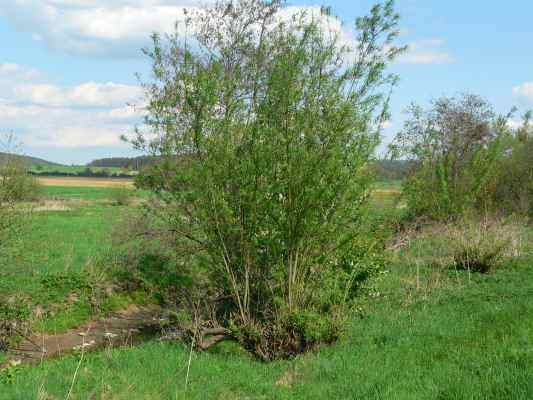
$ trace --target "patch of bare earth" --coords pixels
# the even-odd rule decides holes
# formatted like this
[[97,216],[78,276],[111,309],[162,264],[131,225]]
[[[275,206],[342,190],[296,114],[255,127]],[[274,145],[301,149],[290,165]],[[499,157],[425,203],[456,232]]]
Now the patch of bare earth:
[[161,309],[156,306],[141,307],[132,305],[128,309],[115,313],[104,319],[92,321],[84,326],[69,331],[65,333],[53,335],[45,334],[35,334],[23,340],[16,348],[10,349],[6,366],[12,365],[37,363],[45,359],[59,357],[77,350],[87,352],[103,348],[135,345],[155,336],[159,332],[161,313]]

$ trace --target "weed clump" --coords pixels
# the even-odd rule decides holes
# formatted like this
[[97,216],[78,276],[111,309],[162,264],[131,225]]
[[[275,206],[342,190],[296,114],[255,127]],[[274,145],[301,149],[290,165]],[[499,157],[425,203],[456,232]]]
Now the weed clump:
[[515,257],[520,255],[520,230],[518,224],[495,219],[484,219],[480,221],[468,220],[461,224],[455,224],[448,227],[446,235],[449,242],[453,260],[454,267],[458,269],[482,273],[487,273],[499,266],[504,259]]
[[514,219],[506,219],[491,217],[468,216],[458,221],[436,223],[430,221],[410,227],[391,244],[390,248],[397,251],[402,251],[409,261],[411,263],[436,267],[441,270],[451,268],[455,270],[462,270],[481,273],[488,273],[500,266],[504,261],[519,257],[522,253],[522,236],[524,227]]
[[131,189],[125,188],[118,188],[118,189],[112,191],[111,199],[114,205],[121,206],[127,206],[131,204],[133,199],[133,192]]
[[29,331],[29,327],[30,309],[26,302],[20,299],[13,298],[9,299],[0,298],[0,352],[7,352],[15,337],[25,336]]

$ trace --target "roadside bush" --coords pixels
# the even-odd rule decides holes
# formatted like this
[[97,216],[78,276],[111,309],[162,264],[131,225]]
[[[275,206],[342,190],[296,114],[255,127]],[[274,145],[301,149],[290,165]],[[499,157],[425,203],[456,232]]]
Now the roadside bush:
[[336,340],[342,329],[348,307],[353,301],[361,281],[367,280],[382,261],[383,244],[367,245],[363,221],[370,189],[372,156],[379,141],[379,131],[388,114],[388,94],[397,77],[386,74],[385,68],[401,50],[394,45],[398,19],[391,0],[372,8],[371,14],[356,21],[358,33],[355,45],[342,45],[337,35],[327,29],[328,22],[339,23],[326,8],[318,15],[299,13],[283,20],[280,1],[241,0],[221,2],[204,12],[191,15],[185,27],[191,34],[184,38],[178,31],[164,39],[154,34],[152,48],[145,51],[153,63],[154,82],[144,85],[148,102],[146,122],[150,135],[139,129],[133,145],[163,159],[137,181],[157,194],[160,203],[148,210],[154,220],[164,213],[165,229],[173,234],[178,275],[187,277],[185,303],[191,316],[193,341],[200,350],[227,337],[235,338],[264,361],[294,355],[315,345]]
[[504,140],[507,134],[506,117],[496,117],[490,104],[476,95],[466,94],[459,97],[445,97],[432,101],[430,109],[424,109],[417,105],[412,105],[408,110],[409,117],[405,123],[402,131],[398,133],[391,147],[391,151],[394,156],[409,161],[412,168],[411,173],[403,185],[403,195],[407,202],[408,209],[416,217],[428,217],[439,220],[454,218],[474,208],[485,209],[489,206],[490,198],[486,193],[505,151]]

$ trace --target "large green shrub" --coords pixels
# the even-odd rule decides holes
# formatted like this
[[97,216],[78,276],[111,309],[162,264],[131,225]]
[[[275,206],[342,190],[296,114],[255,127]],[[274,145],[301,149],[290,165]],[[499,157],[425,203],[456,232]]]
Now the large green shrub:
[[159,194],[160,199],[153,215],[161,215],[163,209],[177,250],[201,277],[194,278],[191,288],[203,294],[188,302],[193,313],[195,343],[202,349],[228,335],[235,338],[264,360],[298,353],[316,344],[335,340],[339,335],[348,305],[360,286],[382,263],[382,244],[365,237],[363,218],[371,181],[370,162],[379,139],[379,128],[386,117],[389,88],[397,79],[384,71],[400,50],[394,44],[398,19],[391,0],[374,7],[369,16],[357,19],[357,42],[345,45],[328,26],[339,22],[324,8],[319,16],[303,12],[282,19],[281,1],[241,0],[223,1],[206,11],[191,16],[184,29],[164,39],[154,34],[152,48],[145,51],[153,63],[153,82],[144,85],[148,102],[147,135],[139,130],[135,144],[164,160],[144,173],[137,181]]
[[533,130],[530,123],[531,112],[525,114],[523,125],[509,135],[506,147],[505,156],[501,158],[491,186],[487,191],[487,196],[490,197],[495,207],[507,214],[511,213],[515,213],[533,218]]
[[390,148],[396,157],[409,160],[413,171],[403,184],[403,193],[410,211],[416,216],[423,216],[438,219],[447,219],[455,217],[474,208],[482,209],[488,206],[487,190],[491,183],[499,162],[505,153],[504,138],[507,132],[506,119],[496,116],[489,103],[475,95],[466,94],[458,97],[445,97],[432,101],[430,109],[424,109],[417,105],[412,105],[408,110],[408,118]]

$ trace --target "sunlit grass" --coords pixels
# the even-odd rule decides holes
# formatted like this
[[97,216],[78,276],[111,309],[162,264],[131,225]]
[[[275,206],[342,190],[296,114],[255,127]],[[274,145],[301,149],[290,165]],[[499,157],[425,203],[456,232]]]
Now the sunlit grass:
[[[531,244],[533,229],[529,229],[524,239],[527,249],[521,258],[507,263],[493,273],[483,275],[457,271],[436,263],[415,261],[438,257],[435,239],[417,239],[409,244],[417,257],[400,250],[391,255],[391,263],[368,297],[361,297],[358,311],[353,313],[345,337],[335,345],[289,360],[265,364],[254,359],[237,345],[225,342],[206,353],[192,354],[188,382],[186,386],[190,349],[183,344],[151,342],[136,348],[124,348],[85,354],[73,387],[72,399],[387,399],[533,399],[533,319],[527,316],[533,315],[533,257]],[[39,278],[47,274],[83,273],[86,263],[106,250],[109,245],[113,221],[121,207],[98,202],[69,211],[36,214],[28,254],[22,257],[17,268],[3,270],[0,290],[26,293],[36,299],[55,301],[63,294],[61,287],[54,293],[45,293]],[[17,367],[0,374],[0,399],[46,399],[65,398],[80,360],[80,353],[57,360],[51,360],[34,367]],[[63,330],[88,318],[90,311],[84,304],[74,303],[60,313],[41,321],[35,328],[46,331]],[[47,191],[50,196],[99,200],[109,198],[111,191],[101,189],[60,188]],[[385,196],[374,202],[374,213],[379,216],[395,213],[396,196]],[[126,307],[131,298],[116,297],[107,300],[109,308]]]

